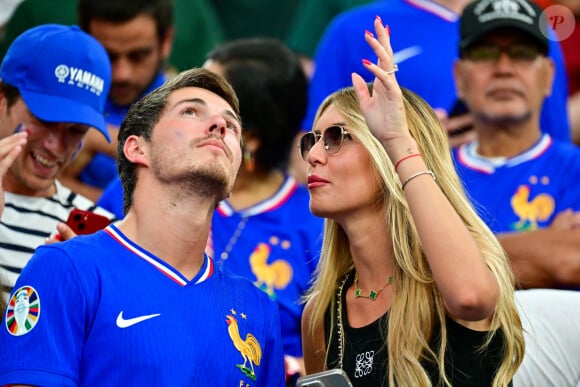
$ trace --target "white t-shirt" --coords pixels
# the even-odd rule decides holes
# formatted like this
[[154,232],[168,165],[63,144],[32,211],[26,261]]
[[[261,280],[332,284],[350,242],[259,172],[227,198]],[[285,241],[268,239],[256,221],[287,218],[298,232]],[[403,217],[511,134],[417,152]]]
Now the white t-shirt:
[[515,291],[516,302],[524,329],[526,346],[524,359],[513,380],[514,387],[575,387],[580,386],[580,292],[569,290],[541,289]]
[[8,300],[10,290],[14,285],[22,269],[31,257],[37,247],[45,243],[47,238],[56,235],[57,231],[56,227],[57,223],[66,221],[71,210],[76,207],[81,209],[95,212],[113,219],[114,215],[96,205],[86,197],[75,193],[55,180],[56,192],[52,197],[33,197],[5,192],[5,206],[0,223],[0,283],[10,289],[0,289],[0,295]]

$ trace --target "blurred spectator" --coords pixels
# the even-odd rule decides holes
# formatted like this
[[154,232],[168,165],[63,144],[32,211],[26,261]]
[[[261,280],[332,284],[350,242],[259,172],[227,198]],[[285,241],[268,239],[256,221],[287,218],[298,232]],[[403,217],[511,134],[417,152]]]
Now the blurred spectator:
[[171,0],[143,0],[127,2],[120,2],[116,0],[79,0],[78,5],[79,24],[81,28],[96,38],[106,49],[111,62],[112,72],[112,82],[105,109],[105,114],[109,130],[113,139],[112,143],[106,143],[99,137],[88,135],[78,156],[63,172],[62,177],[63,183],[95,200],[99,198],[104,187],[118,175],[115,159],[116,153],[118,127],[132,104],[160,85],[166,80],[165,65],[171,49],[173,34],[173,9]]
[[[368,81],[372,79],[372,74],[363,67],[360,58],[367,58],[373,62],[375,55],[360,37],[364,34],[365,29],[372,30],[371,20],[378,14],[394,33],[392,45],[399,68],[397,78],[401,85],[414,91],[424,98],[433,108],[442,110],[447,114],[451,113],[457,102],[452,73],[453,63],[458,55],[458,41],[459,37],[458,16],[470,0],[382,0],[344,12],[335,18],[325,32],[317,49],[315,60],[315,69],[311,83],[309,98],[309,106],[304,127],[309,129],[317,107],[325,96],[339,88],[350,85],[352,72],[360,73]],[[570,137],[566,111],[566,79],[561,50],[557,42],[550,42],[550,55],[556,62],[556,76],[553,94],[547,99],[543,109],[541,126],[555,138],[569,141]]]
[[[454,73],[458,94],[465,102],[472,113],[477,139],[454,149],[453,154],[458,172],[469,195],[484,220],[498,237],[510,259],[520,287],[580,287],[580,267],[577,262],[580,246],[580,188],[576,182],[580,180],[580,150],[573,144],[555,139],[540,130],[539,119],[542,102],[552,91],[555,70],[553,60],[546,55],[549,47],[547,38],[539,28],[540,8],[533,3],[515,8],[493,7],[494,3],[487,0],[479,0],[466,7],[461,23],[460,59],[455,64]],[[520,0],[524,5],[528,0]]]
[[108,137],[103,110],[110,83],[111,73],[110,64],[106,52],[96,40],[76,27],[50,24],[36,27],[25,32],[12,43],[0,66],[0,215],[0,277],[6,287],[4,291],[9,293],[23,267],[27,264],[35,249],[57,233],[57,226],[63,226],[73,208],[95,211],[112,218],[111,214],[95,206],[93,202],[63,186],[57,178],[59,172],[74,156],[87,133],[94,132],[100,136]]
[[[399,66],[397,79],[401,85],[419,94],[432,106],[448,131],[450,143],[453,147],[474,139],[470,115],[466,113],[464,104],[457,98],[452,73],[453,63],[458,55],[457,49],[459,36],[458,20],[463,8],[473,0],[379,0],[344,12],[334,18],[325,31],[316,50],[314,70],[309,89],[309,107],[302,127],[309,131],[317,108],[323,99],[334,90],[351,85],[351,73],[356,72],[368,81],[372,81],[373,75],[364,68],[359,58],[366,58],[372,61],[377,57],[361,38],[365,30],[372,30],[372,21],[375,15],[379,15],[394,33],[392,43],[396,62]],[[566,78],[561,51],[557,42],[550,42],[550,54],[556,64],[556,76],[553,94],[546,100],[542,115],[542,127],[555,138],[570,141],[570,128],[566,111]],[[303,182],[301,172],[306,166],[298,155],[293,155],[289,169],[294,177]]]

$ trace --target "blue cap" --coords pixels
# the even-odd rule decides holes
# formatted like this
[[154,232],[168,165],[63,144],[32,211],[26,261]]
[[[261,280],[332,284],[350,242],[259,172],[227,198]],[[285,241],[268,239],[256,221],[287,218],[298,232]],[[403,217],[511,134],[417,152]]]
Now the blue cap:
[[84,32],[77,26],[68,26],[53,24],[46,24],[27,30],[15,39],[6,53],[0,67],[0,78],[2,82],[17,88],[31,113],[41,120],[49,122],[60,122],[84,124],[96,128],[110,141],[109,135],[103,113],[111,82],[111,65],[106,51],[96,39]]

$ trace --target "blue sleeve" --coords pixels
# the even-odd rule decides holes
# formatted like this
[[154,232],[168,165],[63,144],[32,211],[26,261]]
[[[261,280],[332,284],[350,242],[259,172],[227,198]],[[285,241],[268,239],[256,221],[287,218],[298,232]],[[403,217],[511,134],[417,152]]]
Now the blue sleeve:
[[560,44],[556,41],[550,39],[549,55],[554,60],[555,68],[555,77],[551,95],[545,100],[542,109],[540,126],[543,131],[550,134],[553,138],[566,142],[571,142],[570,126],[567,109],[568,91],[566,70]]
[[41,246],[33,256],[18,279],[5,314],[0,336],[0,385],[17,384],[48,386],[76,386],[79,380],[78,371],[84,345],[87,305],[84,290],[69,257],[56,246]]
[[108,184],[103,193],[97,202],[97,205],[115,214],[116,218],[120,219],[124,218],[123,207],[123,190],[121,181],[118,175]]
[[557,209],[549,222],[552,222],[559,212],[571,209],[576,212],[580,212],[580,185],[572,182],[580,182],[580,150],[575,144],[569,143],[568,144],[564,144],[569,150],[570,155],[567,163],[563,162],[559,165],[565,176],[564,184],[560,188],[560,190],[555,197],[557,201]]
[[[364,41],[364,31],[366,26],[372,27],[373,18],[368,22],[362,17],[358,19],[354,18],[346,11],[335,18],[329,25],[321,38],[316,50],[316,54],[314,59],[315,67],[313,75],[309,85],[308,109],[303,124],[304,129],[310,131],[318,108],[325,98],[332,93],[342,88],[352,86],[351,72],[356,72],[364,77],[368,71],[364,67],[361,62],[362,57],[373,61],[376,56]],[[352,20],[363,20],[364,22],[353,22]]]

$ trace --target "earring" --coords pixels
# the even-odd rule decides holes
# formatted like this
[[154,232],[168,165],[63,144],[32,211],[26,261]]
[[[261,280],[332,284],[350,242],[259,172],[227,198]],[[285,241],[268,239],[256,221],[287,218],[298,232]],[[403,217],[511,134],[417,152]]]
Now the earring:
[[254,155],[251,151],[247,150],[244,151],[244,156],[243,156],[245,168],[250,172],[253,172],[255,169],[255,159]]

